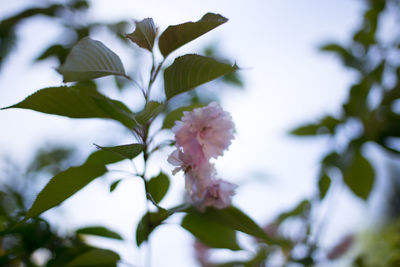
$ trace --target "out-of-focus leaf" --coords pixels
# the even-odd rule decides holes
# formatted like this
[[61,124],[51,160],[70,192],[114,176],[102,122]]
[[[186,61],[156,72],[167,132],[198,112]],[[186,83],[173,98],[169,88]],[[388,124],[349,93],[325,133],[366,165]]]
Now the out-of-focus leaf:
[[206,13],[200,20],[196,22],[189,22],[173,26],[169,26],[161,35],[159,39],[159,48],[163,56],[166,57],[173,51],[185,44],[197,38],[211,30],[226,22],[228,19],[218,14]]
[[182,227],[186,229],[202,242],[207,245],[214,248],[226,248],[232,250],[240,250],[240,246],[238,244],[236,240],[236,232],[232,228],[219,223],[207,217],[202,216],[202,214],[194,212],[189,212],[184,218],[182,222]]
[[161,172],[159,175],[150,179],[147,184],[147,189],[150,194],[155,202],[158,203],[161,201],[168,191],[170,183],[169,178],[167,175]]
[[80,81],[89,80],[109,75],[118,75],[126,77],[124,68],[120,59],[116,54],[99,41],[93,40],[88,37],[85,37],[78,42],[72,49],[65,62],[58,70],[63,76],[63,81],[66,82]]
[[276,220],[275,221],[280,224],[281,223],[285,220],[291,217],[294,217],[301,216],[310,209],[310,202],[307,200],[303,200],[296,206],[292,209],[286,212],[280,214]]
[[60,173],[53,177],[40,193],[39,193],[32,206],[28,211],[23,221],[24,222],[30,218],[37,216],[46,211],[60,204],[88,184],[97,177],[101,176],[107,172],[105,165],[121,161],[121,157],[105,151],[96,151],[90,155],[84,164],[80,166],[70,168]]
[[242,79],[237,72],[235,72],[227,74],[222,77],[222,81],[228,84],[234,85],[240,88],[243,88],[244,86],[243,80]]
[[74,258],[68,263],[64,266],[73,267],[78,267],[91,266],[108,267],[117,266],[117,262],[120,260],[120,256],[116,253],[110,250],[103,249],[97,248],[93,248],[88,251],[82,254],[81,254]]
[[334,134],[335,129],[337,125],[338,125],[342,122],[341,121],[331,116],[326,116],[317,123],[313,124],[309,124],[301,126],[291,131],[290,134],[300,136],[310,136],[317,135],[330,134]]
[[268,257],[268,253],[267,250],[263,249],[260,249],[254,257],[247,261],[236,261],[226,262],[221,264],[215,265],[212,266],[217,267],[239,267],[237,266],[244,267],[248,267],[263,266],[263,264],[267,258]]
[[333,44],[329,44],[323,45],[320,49],[323,51],[336,53],[337,56],[339,56],[345,66],[353,68],[357,70],[361,70],[364,66],[360,60],[360,59],[355,57],[349,50],[342,46],[341,45],[332,43]]
[[167,99],[169,99],[176,95],[190,90],[200,85],[213,80],[219,77],[232,72],[238,69],[237,65],[232,65],[220,62],[212,58],[202,56],[193,54],[188,54],[183,56],[176,58],[172,65],[167,68],[164,73],[165,92]]
[[81,228],[77,230],[76,231],[77,234],[92,235],[103,237],[120,240],[124,240],[123,239],[120,234],[119,234],[114,231],[113,231],[101,226],[90,226],[92,227],[87,227]]
[[148,50],[149,50],[151,53],[154,45],[154,41],[156,36],[157,30],[152,18],[147,18],[135,23],[136,26],[135,31],[130,34],[127,34],[126,37],[128,38],[139,46]]
[[154,212],[146,213],[139,222],[136,231],[136,243],[138,247],[145,241],[146,241],[153,230],[172,214],[173,213],[166,211],[168,210],[159,210],[158,212]]
[[184,112],[187,111],[191,111],[196,108],[202,107],[205,105],[199,104],[196,104],[188,106],[178,108],[168,113],[164,119],[162,128],[167,129],[169,129],[173,127],[175,123],[176,120],[180,120],[183,115]]
[[353,160],[350,166],[343,171],[343,175],[344,181],[351,191],[356,195],[361,198],[365,200],[367,199],[373,187],[375,175],[374,170],[368,160],[364,157],[362,155],[358,150],[354,155]]
[[321,200],[324,199],[329,188],[331,183],[331,179],[324,171],[319,178],[318,182],[319,194]]
[[142,144],[126,144],[128,145],[123,145],[108,147],[104,147],[96,145],[99,148],[106,151],[114,153],[118,155],[123,158],[128,159],[132,159],[139,155],[143,150],[144,149],[144,145]]
[[140,113],[139,111],[136,115],[136,121],[141,124],[144,125],[150,121],[150,119],[151,119],[155,117],[163,110],[164,106],[163,104],[155,101],[150,101]]
[[29,109],[49,114],[53,114],[73,118],[105,118],[117,120],[127,127],[132,129],[136,124],[133,118],[133,113],[122,103],[118,101],[110,99],[100,93],[95,89],[90,87],[74,86],[70,87],[62,86],[60,87],[52,87],[39,90],[22,101],[16,104],[2,109],[17,108]]
[[117,187],[122,180],[123,179],[119,179],[115,181],[110,185],[110,192],[113,192]]
[[262,228],[257,225],[252,219],[236,207],[231,206],[221,210],[213,208],[209,208],[203,213],[198,212],[194,209],[190,211],[190,215],[193,213],[204,218],[215,222],[220,224],[233,230],[237,230],[260,239],[270,244],[274,243],[274,240],[271,239]]
[[68,48],[64,47],[64,46],[59,44],[55,44],[47,48],[41,55],[36,58],[36,61],[39,61],[47,59],[51,57],[56,57],[59,61],[60,62],[64,62],[67,56],[69,51]]

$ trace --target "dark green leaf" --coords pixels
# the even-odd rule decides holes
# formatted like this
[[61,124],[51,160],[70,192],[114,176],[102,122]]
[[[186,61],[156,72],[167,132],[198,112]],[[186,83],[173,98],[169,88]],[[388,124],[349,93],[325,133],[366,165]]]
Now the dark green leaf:
[[196,22],[189,22],[182,24],[170,26],[162,33],[159,39],[159,46],[160,50],[164,57],[166,57],[173,51],[185,44],[197,38],[211,30],[226,22],[228,19],[218,14],[206,13],[200,20]]
[[126,37],[128,38],[139,46],[148,50],[152,52],[157,31],[156,26],[155,26],[152,18],[147,18],[135,23],[136,26],[135,31],[130,34],[127,34]]
[[122,180],[123,179],[119,179],[115,181],[110,185],[110,192],[113,192],[117,187]]
[[164,106],[164,105],[158,102],[154,101],[150,101],[145,107],[144,110],[136,114],[136,121],[141,124],[144,125],[150,121],[150,119],[154,118],[155,117],[163,110]]
[[343,177],[346,184],[354,194],[361,198],[365,200],[367,199],[373,187],[374,181],[375,176],[373,168],[367,159],[358,151],[354,155],[353,160],[351,164],[343,173]]
[[114,239],[123,240],[123,239],[119,234],[104,227],[100,226],[93,226],[91,227],[87,227],[78,229],[76,232],[77,234],[92,235],[110,238]]
[[169,178],[166,174],[162,173],[159,174],[159,175],[150,179],[147,184],[147,189],[150,194],[155,202],[158,203],[160,202],[168,191],[168,190],[170,183]]
[[217,222],[207,217],[202,216],[202,213],[192,212],[187,214],[184,218],[182,222],[182,227],[186,229],[202,242],[207,245],[214,248],[225,248],[233,250],[240,250],[240,246],[238,244],[236,240],[236,235],[235,231],[231,228]]
[[72,49],[65,62],[58,70],[63,76],[64,82],[68,82],[89,80],[109,75],[115,75],[126,76],[124,68],[120,59],[116,54],[99,41],[93,40],[87,37],[85,37],[76,44]]
[[318,182],[319,194],[321,200],[324,199],[329,188],[331,183],[331,178],[324,172],[319,178]]
[[145,241],[147,240],[152,231],[171,215],[172,215],[172,213],[167,211],[168,210],[159,210],[158,212],[154,212],[146,213],[139,222],[136,231],[136,243],[138,247]]
[[24,221],[35,216],[39,215],[45,211],[58,205],[84,187],[96,178],[106,173],[107,170],[104,165],[96,165],[87,164],[77,167],[72,167],[54,176],[41,192],[38,195],[32,206],[26,214]]
[[167,99],[169,99],[176,95],[190,90],[200,85],[213,80],[219,77],[232,72],[238,69],[237,65],[232,65],[220,62],[212,58],[202,56],[193,54],[188,54],[175,59],[174,63],[165,70],[164,74],[165,92]]
[[126,159],[132,159],[139,155],[143,150],[144,149],[144,145],[142,144],[129,144],[125,145],[122,145],[110,147],[104,147],[96,145],[99,148],[106,151],[114,153],[119,156]]
[[187,111],[191,111],[196,108],[203,107],[204,105],[199,104],[195,104],[193,105],[187,106],[176,109],[167,114],[165,118],[164,119],[162,128],[167,129],[169,129],[173,127],[174,125],[176,120],[180,120],[183,115],[183,112]]
[[73,118],[105,118],[117,120],[127,127],[132,129],[135,125],[135,121],[133,119],[133,113],[122,103],[118,101],[110,99],[100,93],[95,89],[90,87],[74,86],[70,87],[63,86],[59,87],[52,87],[39,90],[22,101],[14,105],[2,109],[17,108],[29,109],[49,114],[53,114]]
[[120,260],[120,256],[116,253],[110,250],[103,249],[97,248],[93,248],[88,251],[84,253],[79,255],[73,259],[67,264],[64,266],[73,267],[77,267],[92,266],[96,267],[98,266],[100,267],[117,266],[117,262]]

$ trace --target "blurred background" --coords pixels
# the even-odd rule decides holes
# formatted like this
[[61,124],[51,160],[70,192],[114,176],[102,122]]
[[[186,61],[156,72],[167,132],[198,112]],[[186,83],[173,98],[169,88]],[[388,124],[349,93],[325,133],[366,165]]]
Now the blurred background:
[[[7,1],[1,0],[0,23],[0,107],[11,106],[41,88],[62,85],[62,77],[55,70],[64,60],[70,49],[77,41],[86,36],[101,41],[119,55],[129,75],[140,83],[147,82],[151,59],[147,52],[127,41],[124,35],[134,30],[134,20],[152,17],[161,32],[170,25],[199,20],[207,12],[219,13],[229,19],[227,23],[174,52],[174,56],[189,53],[198,53],[237,63],[242,68],[237,74],[224,77],[174,100],[169,109],[191,103],[204,103],[215,99],[231,114],[236,126],[236,137],[228,152],[215,163],[221,177],[239,185],[233,203],[252,217],[271,234],[280,235],[293,242],[291,253],[279,248],[269,252],[267,266],[400,266],[399,186],[400,86],[400,56],[399,0],[352,0],[322,1],[318,0],[218,1],[85,1]],[[52,176],[72,165],[79,165],[95,148],[93,144],[116,145],[131,141],[131,135],[113,122],[91,119],[75,120],[18,109],[1,110],[0,153],[0,231],[0,266],[45,266],[53,256],[89,244],[118,251],[122,259],[118,266],[144,266],[148,252],[135,246],[135,228],[146,209],[142,181],[126,178],[117,171],[132,168],[123,162],[109,167],[116,171],[98,179],[59,206],[14,232],[7,231],[30,206],[36,195]],[[151,235],[151,262],[153,266],[212,266],[211,262],[248,259],[248,254],[211,250],[206,263],[195,253],[193,237],[179,226],[180,218],[175,215]],[[141,110],[143,103],[138,89],[118,78],[107,77],[96,80],[96,86],[107,96],[124,101],[135,111]],[[183,199],[183,177],[173,176],[171,189],[161,205],[170,207]],[[170,175],[172,168],[165,160],[173,148],[165,148],[153,158],[154,174],[162,170]],[[96,237],[78,230],[93,225],[106,227],[120,234],[111,238]],[[251,251],[255,245],[244,236],[239,240]],[[162,100],[161,83],[156,83],[154,97]],[[122,183],[110,194],[109,185],[122,178]]]

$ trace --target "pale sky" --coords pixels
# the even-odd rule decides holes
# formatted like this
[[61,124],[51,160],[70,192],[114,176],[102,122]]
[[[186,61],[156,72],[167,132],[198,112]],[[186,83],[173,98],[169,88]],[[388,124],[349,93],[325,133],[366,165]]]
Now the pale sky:
[[[345,42],[358,25],[362,7],[359,0],[346,0],[292,0],[238,1],[234,0],[206,1],[151,1],[95,0],[89,16],[100,21],[114,21],[122,19],[142,19],[151,16],[162,32],[168,25],[198,20],[207,12],[219,13],[230,19],[227,23],[174,53],[171,58],[186,52],[191,52],[208,43],[218,41],[221,49],[243,68],[242,73],[247,89],[229,91],[221,97],[223,107],[230,112],[236,125],[237,133],[235,141],[225,156],[217,161],[218,171],[223,178],[232,182],[251,180],[257,172],[263,174],[264,181],[248,182],[238,189],[233,203],[242,208],[260,224],[265,223],[280,211],[289,208],[313,193],[320,155],[327,150],[328,142],[324,139],[307,140],[288,137],[287,131],[300,124],[318,119],[324,115],[338,112],[353,78],[352,74],[343,69],[335,58],[318,52],[317,46],[330,41]],[[56,141],[60,135],[72,144],[77,139],[85,152],[91,149],[93,143],[102,143],[115,133],[115,138],[124,136],[113,123],[94,120],[71,120],[24,110],[13,109],[0,112],[0,120],[3,126],[0,136],[1,153],[27,161],[40,143]],[[119,231],[130,241],[134,239],[133,232],[140,217],[144,212],[144,198],[140,181],[126,181],[112,195],[108,195],[108,184],[100,179],[64,203],[61,208],[64,215],[57,219],[63,229],[92,224],[103,224]],[[26,22],[17,29],[22,43],[8,60],[0,75],[0,107],[16,103],[40,88],[61,85],[61,76],[54,71],[55,63],[50,61],[38,64],[33,68],[30,61],[48,42],[57,37],[58,27],[42,28],[47,26],[45,19],[38,19],[29,26]],[[171,223],[161,228],[152,235],[152,266],[194,266],[191,248],[192,238],[175,224]],[[332,216],[332,222],[345,232],[358,227],[365,213],[365,205],[343,191]],[[163,203],[166,207],[176,204],[183,192],[183,177],[172,177],[173,188]],[[133,263],[144,262],[144,252],[118,245],[124,259]],[[92,37],[102,41],[120,55],[123,62],[129,66],[129,54],[110,40],[103,40],[101,33]],[[12,13],[29,1],[8,2],[2,4],[0,19]],[[349,200],[355,208],[351,217],[340,212],[341,208],[347,205]],[[158,157],[164,170],[170,171],[165,153]],[[327,233],[325,239],[338,238],[337,234]],[[60,212],[56,210],[46,214],[51,217]],[[105,246],[118,246],[113,243],[104,243]],[[171,222],[180,222],[178,218]]]

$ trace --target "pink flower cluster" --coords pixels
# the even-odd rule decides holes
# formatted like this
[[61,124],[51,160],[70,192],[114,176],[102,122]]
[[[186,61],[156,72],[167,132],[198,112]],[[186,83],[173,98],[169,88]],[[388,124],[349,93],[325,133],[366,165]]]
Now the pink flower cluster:
[[180,121],[176,121],[172,130],[175,134],[176,143],[177,149],[168,157],[168,162],[177,167],[173,171],[174,174],[181,170],[185,173],[185,183],[187,200],[203,211],[210,206],[220,209],[228,207],[231,203],[231,198],[234,194],[234,190],[237,186],[223,180],[216,178],[216,171],[214,165],[210,163],[210,159],[223,155],[224,150],[228,148],[234,136],[234,126],[230,115],[221,108],[217,103],[214,102],[205,107],[195,109],[191,112],[184,112],[184,115]]

